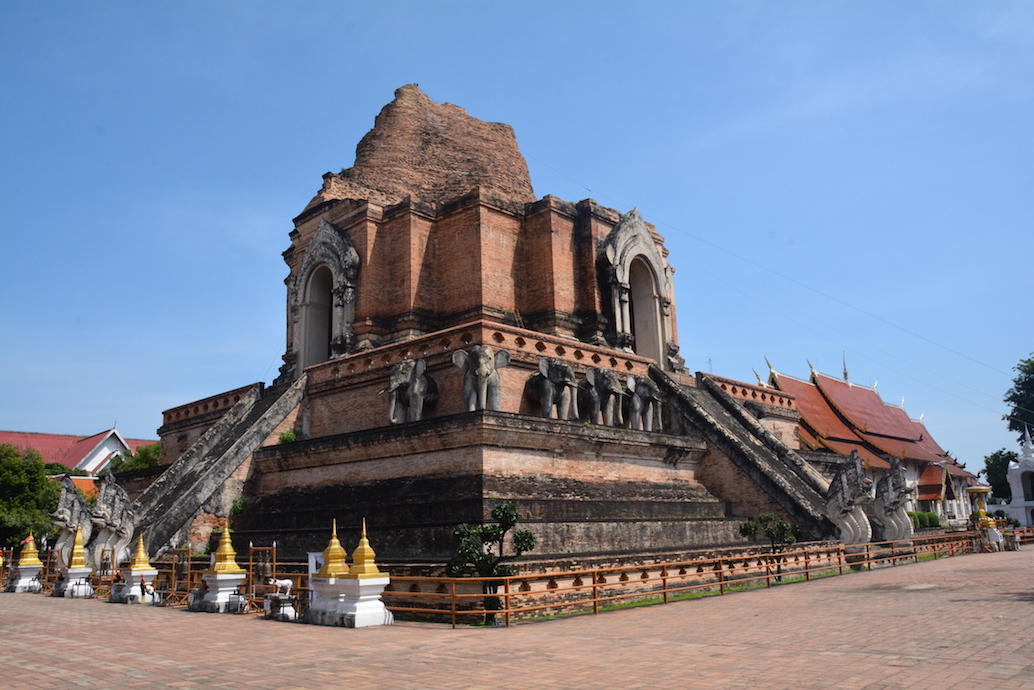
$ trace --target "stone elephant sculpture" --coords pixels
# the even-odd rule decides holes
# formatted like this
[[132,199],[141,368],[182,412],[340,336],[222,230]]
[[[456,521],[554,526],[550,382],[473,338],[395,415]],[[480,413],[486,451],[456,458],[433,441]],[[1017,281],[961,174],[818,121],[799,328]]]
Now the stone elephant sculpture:
[[561,358],[539,358],[539,371],[528,378],[528,388],[541,404],[541,415],[546,418],[553,418],[554,408],[556,412],[556,418],[563,420],[575,420],[579,419],[578,394],[578,384],[573,367]]
[[624,425],[623,412],[622,408],[625,395],[625,389],[616,373],[608,369],[589,367],[586,372],[586,380],[582,388],[589,402],[589,421],[594,424],[602,424],[619,427]]
[[419,360],[404,360],[394,365],[390,370],[388,386],[380,392],[388,392],[388,415],[390,424],[398,424],[406,421],[406,411],[408,408],[408,421],[421,421],[424,406],[434,406],[438,399],[438,383],[429,375],[425,373],[426,365],[424,359]]
[[469,351],[458,350],[453,353],[453,364],[465,371],[463,391],[465,407],[468,412],[480,409],[499,411],[501,406],[500,378],[497,370],[510,364],[510,354],[505,351],[494,352],[491,347],[483,345],[474,345]]
[[631,396],[629,419],[630,428],[636,430],[655,431],[662,432],[661,409],[662,399],[660,389],[650,377],[629,375],[627,379],[627,386]]

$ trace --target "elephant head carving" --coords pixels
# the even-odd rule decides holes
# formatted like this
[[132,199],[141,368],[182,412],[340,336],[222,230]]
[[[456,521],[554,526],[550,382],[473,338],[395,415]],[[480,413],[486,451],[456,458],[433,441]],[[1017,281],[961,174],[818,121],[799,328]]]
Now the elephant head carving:
[[382,392],[388,392],[388,401],[389,423],[398,424],[406,421],[406,409],[408,409],[408,421],[421,421],[424,405],[433,406],[438,402],[438,387],[436,381],[429,375],[425,373],[426,365],[424,359],[419,360],[404,360],[394,365],[390,371],[388,385]]
[[602,423],[608,426],[623,426],[624,422],[623,417],[622,405],[625,394],[625,390],[617,374],[612,370],[601,368],[589,367],[586,372],[586,382],[583,389],[590,403],[590,422],[596,424]]
[[578,398],[578,386],[573,366],[559,358],[540,358],[538,372],[529,377],[528,388],[541,404],[542,417],[552,418],[555,407],[558,419],[565,420],[579,419]]
[[465,407],[468,412],[480,409],[499,411],[501,406],[500,381],[498,370],[510,364],[510,354],[502,350],[495,352],[491,347],[483,345],[474,345],[468,351],[456,350],[453,354],[453,364],[465,371],[463,391]]
[[661,411],[661,393],[656,383],[648,377],[629,375],[627,379],[627,387],[631,394],[630,412],[629,416],[630,428],[636,430],[655,431],[662,432]]

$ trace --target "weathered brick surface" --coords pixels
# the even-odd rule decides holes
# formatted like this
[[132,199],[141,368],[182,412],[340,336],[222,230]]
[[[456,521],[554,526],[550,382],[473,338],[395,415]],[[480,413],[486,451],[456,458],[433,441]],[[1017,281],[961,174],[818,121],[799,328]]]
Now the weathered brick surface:
[[703,441],[693,437],[672,437],[497,413],[475,413],[267,448],[257,451],[248,510],[239,520],[238,540],[258,539],[269,529],[283,548],[296,550],[317,549],[331,518],[337,518],[340,526],[357,526],[364,516],[380,530],[380,548],[386,556],[446,558],[452,550],[451,528],[460,522],[485,520],[496,502],[512,499],[527,516],[526,524],[540,537],[539,553],[592,552],[680,547],[686,544],[729,543],[737,527],[724,519],[724,507],[696,480],[697,456],[703,452]]
[[506,124],[484,122],[470,116],[460,106],[432,102],[415,84],[396,89],[395,100],[385,106],[375,120],[375,126],[358,144],[354,166],[337,175],[329,175],[325,180],[324,187],[309,206],[333,199],[371,199],[382,205],[396,203],[408,195],[429,203],[440,203],[459,196],[480,185],[491,185],[502,195],[523,202],[534,200],[530,177],[512,128]]

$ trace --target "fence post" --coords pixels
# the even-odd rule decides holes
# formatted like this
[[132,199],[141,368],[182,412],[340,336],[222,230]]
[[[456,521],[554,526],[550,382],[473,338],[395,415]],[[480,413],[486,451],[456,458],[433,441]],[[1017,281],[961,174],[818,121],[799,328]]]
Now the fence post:
[[598,604],[599,600],[598,595],[598,570],[594,569],[592,572],[592,597],[593,611],[594,615],[598,614]]
[[810,552],[807,548],[805,551],[805,573],[806,581],[810,581]]
[[667,565],[662,565],[661,571],[663,602],[665,604],[669,603],[668,592],[668,579],[667,577],[668,573],[667,569]]
[[505,627],[510,627],[510,584],[511,580],[508,576],[504,581],[504,596],[505,618]]
[[846,551],[846,545],[840,545],[837,550],[839,573],[841,575],[843,575],[843,567],[845,559]]
[[766,554],[765,558],[766,580],[766,586],[771,589],[771,555]]
[[451,597],[450,602],[451,616],[452,628],[455,629],[456,625],[456,580],[452,578],[451,583]]
[[724,566],[722,558],[719,558],[718,561],[719,570],[718,571],[719,584],[720,588],[720,594],[724,595],[725,593]]

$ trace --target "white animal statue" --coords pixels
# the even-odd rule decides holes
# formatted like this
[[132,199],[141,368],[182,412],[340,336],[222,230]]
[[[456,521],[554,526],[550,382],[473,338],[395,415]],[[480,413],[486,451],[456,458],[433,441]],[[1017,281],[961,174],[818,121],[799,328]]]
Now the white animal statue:
[[275,594],[283,594],[289,596],[294,582],[289,578],[278,579],[270,578],[267,583],[269,586],[273,586],[276,590]]

